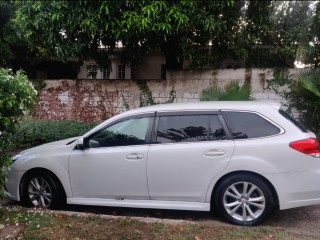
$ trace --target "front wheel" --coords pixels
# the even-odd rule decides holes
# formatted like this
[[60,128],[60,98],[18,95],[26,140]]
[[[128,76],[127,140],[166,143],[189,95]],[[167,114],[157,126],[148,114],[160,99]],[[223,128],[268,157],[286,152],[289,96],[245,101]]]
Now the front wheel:
[[48,208],[55,209],[61,207],[65,202],[65,198],[64,191],[60,183],[51,175],[46,173],[40,172],[35,172],[28,176],[25,181],[23,198],[24,202],[31,206],[44,208]]
[[243,174],[237,174],[227,178],[220,183],[215,194],[215,202],[217,209],[225,220],[231,223],[239,225],[256,225],[262,222],[269,214],[273,207],[273,200],[271,191],[265,182],[260,178],[253,175]]

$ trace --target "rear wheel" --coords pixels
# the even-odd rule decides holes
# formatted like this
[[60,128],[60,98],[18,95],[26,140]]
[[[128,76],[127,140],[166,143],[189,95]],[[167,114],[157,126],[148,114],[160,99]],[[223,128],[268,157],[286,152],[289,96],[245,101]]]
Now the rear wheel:
[[241,174],[237,174],[227,178],[221,182],[217,189],[215,196],[215,202],[217,209],[223,217],[225,219],[233,224],[242,225],[255,225],[261,223],[270,213],[273,207],[273,200],[271,191],[265,182],[260,178],[253,175]]
[[48,208],[55,209],[61,207],[65,202],[65,196],[64,191],[60,183],[57,179],[50,174],[42,172],[34,172],[27,177],[25,181],[24,188],[23,199],[27,204],[35,207]]

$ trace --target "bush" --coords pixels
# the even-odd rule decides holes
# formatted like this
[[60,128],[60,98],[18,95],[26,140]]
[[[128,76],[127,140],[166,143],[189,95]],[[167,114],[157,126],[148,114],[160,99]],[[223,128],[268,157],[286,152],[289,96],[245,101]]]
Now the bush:
[[35,146],[50,142],[56,141],[64,139],[78,136],[82,135],[97,125],[97,123],[86,123],[70,120],[56,121],[35,119],[37,120],[31,120],[21,121],[18,126],[13,136],[15,148],[22,148]]
[[0,198],[4,197],[4,189],[3,187],[6,180],[7,173],[6,168],[11,162],[10,158],[5,152],[12,143],[10,138],[14,131],[17,120],[20,117],[24,115],[24,113],[33,107],[35,103],[36,96],[36,92],[34,88],[23,71],[18,71],[15,73],[10,69],[6,69],[0,68]]
[[250,86],[248,83],[244,83],[241,87],[238,81],[230,81],[224,88],[220,87],[216,84],[207,88],[203,90],[200,97],[200,101],[245,101],[254,100],[250,92]]
[[315,133],[317,133],[317,137],[319,138],[320,128],[320,69],[309,69],[303,70],[293,75],[289,73],[287,69],[275,69],[274,74],[273,73],[274,78],[268,82],[269,84],[269,88],[273,89],[273,90],[287,101],[288,111],[290,113],[299,112],[299,120],[309,129]]

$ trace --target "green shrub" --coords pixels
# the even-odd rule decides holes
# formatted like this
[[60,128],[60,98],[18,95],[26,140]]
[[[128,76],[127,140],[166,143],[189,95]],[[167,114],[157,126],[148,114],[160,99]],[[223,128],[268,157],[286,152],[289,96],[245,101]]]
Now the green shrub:
[[317,133],[317,137],[319,138],[320,128],[320,69],[306,69],[294,74],[290,74],[287,69],[275,69],[273,75],[273,79],[268,81],[268,87],[273,90],[287,101],[288,112],[299,112],[299,120],[304,124],[307,129],[309,129],[315,133]]
[[23,71],[18,71],[15,73],[10,69],[0,68],[0,198],[4,197],[4,189],[3,187],[6,180],[7,173],[5,167],[12,163],[10,158],[6,152],[8,148],[12,143],[10,138],[14,131],[17,120],[22,116],[35,105],[36,96],[36,92],[34,88]]
[[238,81],[232,81],[222,88],[215,84],[203,90],[200,97],[200,101],[245,101],[254,100],[254,99],[251,95],[250,90],[250,86],[248,83],[244,83],[241,87]]
[[82,135],[97,125],[97,123],[86,123],[70,120],[56,121],[35,119],[37,120],[31,120],[21,121],[18,126],[13,136],[15,148],[22,148],[35,146],[46,143],[51,142]]

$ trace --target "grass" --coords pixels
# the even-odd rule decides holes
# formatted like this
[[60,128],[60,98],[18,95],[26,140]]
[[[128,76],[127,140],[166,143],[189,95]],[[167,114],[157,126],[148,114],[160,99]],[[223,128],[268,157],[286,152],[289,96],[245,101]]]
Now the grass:
[[298,235],[287,232],[284,228],[280,228],[269,226],[247,227],[231,226],[232,225],[211,226],[199,223],[195,224],[188,223],[170,224],[162,221],[156,222],[147,222],[139,221],[129,217],[123,218],[102,218],[97,215],[80,216],[72,215],[70,216],[62,213],[39,209],[29,209],[18,206],[0,206],[0,239],[71,239],[75,240],[84,239],[101,239],[128,240],[149,239],[162,240],[166,239],[179,240],[189,240],[220,239],[224,240],[231,239],[242,239],[246,240],[261,239],[315,239],[318,237]]

